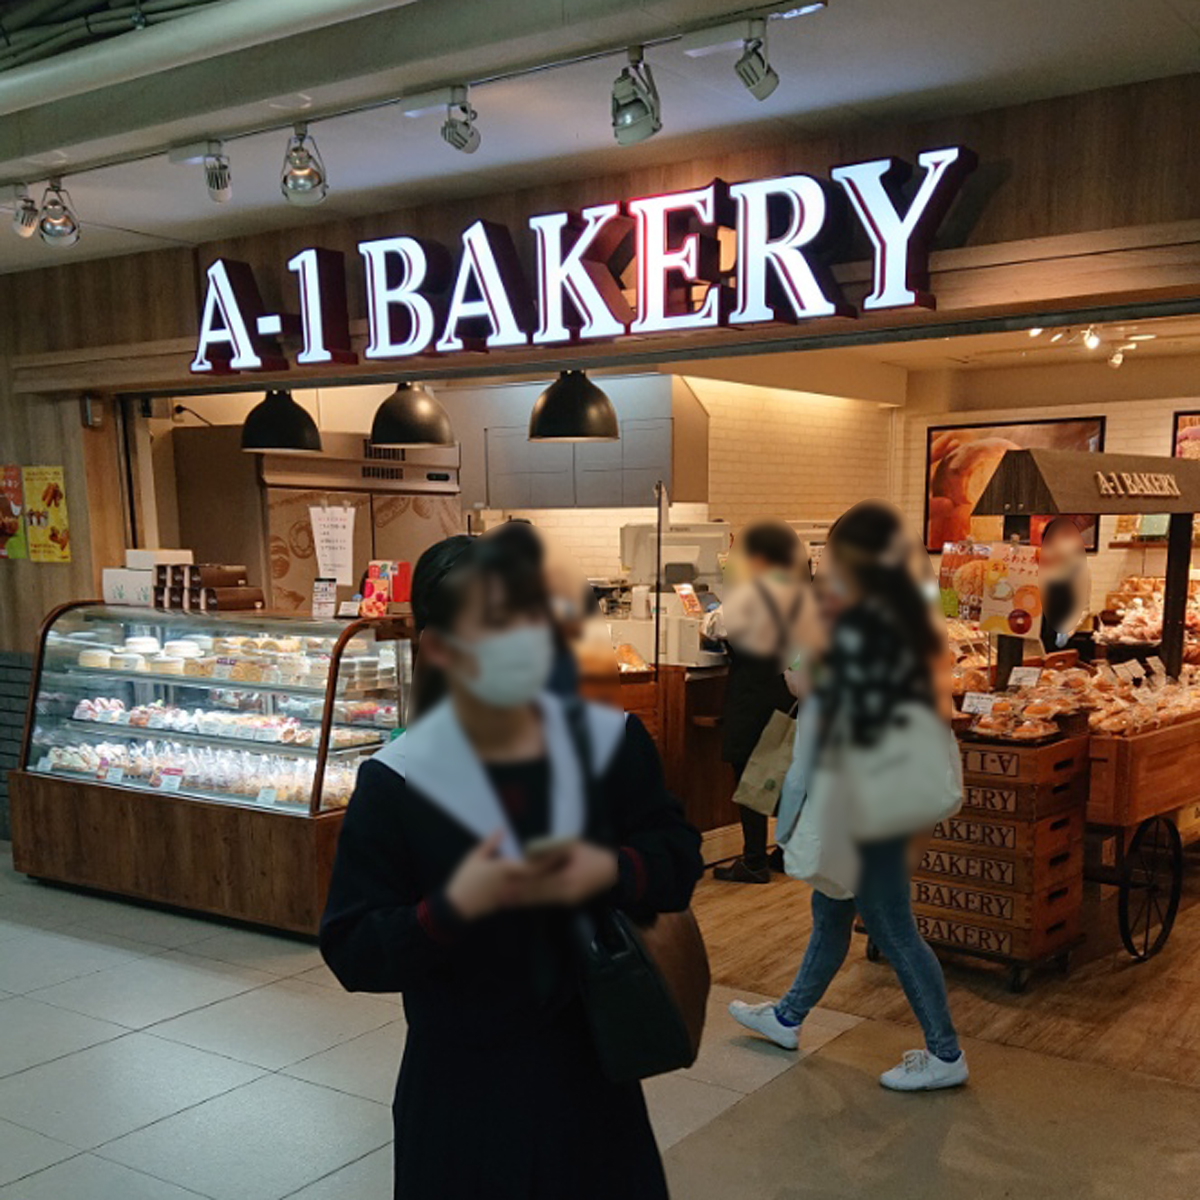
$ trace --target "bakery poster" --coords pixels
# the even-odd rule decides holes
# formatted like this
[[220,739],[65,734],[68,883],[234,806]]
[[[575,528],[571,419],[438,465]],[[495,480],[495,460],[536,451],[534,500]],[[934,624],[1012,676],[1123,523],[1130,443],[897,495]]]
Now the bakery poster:
[[[1007,449],[1041,448],[1098,452],[1104,448],[1105,422],[1103,416],[1018,422],[932,427],[927,432],[925,528],[926,549],[939,553],[945,543],[962,541],[991,542],[1003,539],[1003,516],[974,516],[971,512]],[[1079,522],[1088,551],[1097,549],[1099,521],[1096,515],[1082,515]]]
[[1193,459],[1200,459],[1200,412],[1175,412],[1174,417],[1174,425],[1172,443],[1174,457]]
[[0,465],[0,558],[22,559],[27,557],[27,541],[26,537],[21,467],[14,465]]
[[1042,611],[1038,548],[1023,544],[1002,542],[991,545],[984,569],[980,614],[980,627],[984,632],[1024,637],[1040,637]]
[[65,563],[71,561],[69,534],[69,521],[64,482],[64,469],[60,466],[32,466],[23,468],[23,486],[28,556],[31,561],[45,563]]
[[939,573],[939,587],[944,617],[974,622],[979,621],[986,571],[986,566],[990,553],[989,545],[970,542],[952,543],[948,542],[943,545]]

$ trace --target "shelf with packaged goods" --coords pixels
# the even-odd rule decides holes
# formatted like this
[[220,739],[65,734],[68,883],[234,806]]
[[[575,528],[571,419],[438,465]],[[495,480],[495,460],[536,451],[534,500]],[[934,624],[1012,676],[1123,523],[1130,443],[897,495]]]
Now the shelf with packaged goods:
[[[124,739],[169,740],[194,745],[225,749],[253,749],[290,757],[317,757],[320,747],[315,743],[305,745],[265,738],[247,737],[231,732],[220,734],[207,734],[160,725],[133,726],[127,723],[65,718],[41,718],[38,729],[65,729],[72,735],[78,734],[102,740]],[[358,754],[371,754],[387,741],[386,735],[367,740],[328,748],[329,759],[351,758]]]
[[[325,685],[318,686],[180,674],[169,674],[144,671],[119,671],[101,668],[89,668],[76,665],[47,665],[42,670],[43,678],[137,683],[214,690],[247,692],[323,699],[327,694]],[[377,699],[396,690],[396,683],[391,683],[363,689],[338,686],[335,690],[335,699],[342,700]]]

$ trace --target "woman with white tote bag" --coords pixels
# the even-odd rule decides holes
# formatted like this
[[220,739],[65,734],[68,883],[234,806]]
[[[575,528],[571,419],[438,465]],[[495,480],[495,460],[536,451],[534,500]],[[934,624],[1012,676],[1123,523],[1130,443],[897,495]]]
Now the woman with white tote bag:
[[[902,1063],[881,1075],[882,1086],[897,1091],[923,1091],[960,1086],[969,1076],[953,1025],[940,964],[918,931],[911,906],[907,850],[911,836],[953,811],[961,799],[961,778],[953,739],[938,718],[932,665],[943,648],[943,636],[909,561],[912,549],[899,514],[887,504],[866,501],[847,511],[831,529],[821,571],[832,618],[831,645],[814,674],[814,723],[797,725],[798,752],[781,800],[780,831],[789,870],[813,882],[812,933],[800,968],[789,991],[776,1003],[753,1005],[734,1000],[729,1011],[742,1025],[789,1049],[797,1048],[802,1021],[825,993],[848,953],[856,912],[896,973],[923,1032],[926,1047],[905,1053]],[[890,779],[897,789],[893,806],[880,779]]]

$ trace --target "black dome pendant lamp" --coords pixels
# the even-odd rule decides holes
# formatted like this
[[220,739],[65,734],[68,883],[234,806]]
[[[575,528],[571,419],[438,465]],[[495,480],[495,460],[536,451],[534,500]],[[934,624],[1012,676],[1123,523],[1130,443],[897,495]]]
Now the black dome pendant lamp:
[[370,437],[371,446],[383,448],[406,448],[426,446],[453,446],[456,440],[450,419],[444,408],[424,385],[403,382],[380,405],[374,417]]
[[590,442],[619,440],[619,426],[616,412],[609,397],[580,370],[567,370],[538,397],[531,414],[528,437],[530,441]]
[[319,430],[312,417],[293,398],[290,392],[285,390],[271,390],[247,416],[242,429],[241,446],[243,451],[258,453],[289,454],[321,453],[322,445]]

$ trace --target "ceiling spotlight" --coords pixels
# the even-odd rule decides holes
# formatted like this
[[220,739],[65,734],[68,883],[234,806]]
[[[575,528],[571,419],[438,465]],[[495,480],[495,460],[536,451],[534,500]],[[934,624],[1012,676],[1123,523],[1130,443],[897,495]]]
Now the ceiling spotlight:
[[1152,333],[1138,333],[1129,336],[1129,341],[1134,342],[1144,342],[1156,339],[1157,335]]
[[660,101],[650,65],[643,62],[643,47],[638,46],[628,49],[629,63],[614,82],[611,103],[612,125],[615,138],[620,145],[636,144],[656,134],[662,127]]
[[1032,327],[1027,331],[1030,338],[1036,338],[1042,335],[1045,330],[1041,327]]
[[32,238],[38,227],[38,207],[30,195],[26,186],[22,184],[15,189],[15,205],[12,221],[13,229],[17,236],[26,239]]
[[743,46],[743,53],[735,65],[736,74],[746,88],[756,100],[763,101],[775,91],[779,83],[779,75],[770,65],[767,59],[765,36],[765,22],[761,22],[763,29],[763,36],[747,38]]
[[210,148],[203,160],[205,179],[210,199],[217,203],[226,203],[232,196],[232,178],[229,158],[224,152],[223,142],[210,143]]
[[1090,326],[1083,334],[1083,339],[1084,344],[1089,351],[1095,351],[1101,344],[1101,336],[1094,326]]
[[283,196],[290,203],[302,206],[312,206],[320,203],[326,198],[328,187],[326,171],[315,140],[309,136],[307,123],[299,122],[294,127],[294,132],[289,140],[285,156],[280,185]]
[[1124,361],[1124,351],[1121,349],[1117,349],[1108,357],[1108,365],[1114,369],[1120,368]]
[[1050,339],[1051,343],[1057,343],[1067,336],[1067,330],[1059,330],[1052,335]]
[[827,7],[829,0],[809,0],[809,2],[802,3],[792,8],[774,15],[783,20],[792,19],[817,12]]
[[60,179],[51,179],[43,196],[38,223],[38,232],[43,242],[50,246],[65,248],[76,244],[80,237],[80,224],[74,212],[69,193],[64,190]]
[[469,103],[467,87],[452,88],[452,101],[448,104],[446,118],[441,129],[441,135],[444,141],[455,149],[469,154],[476,152],[481,143],[481,135],[474,123],[478,115]]

